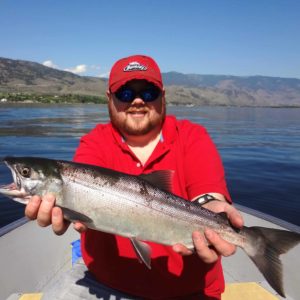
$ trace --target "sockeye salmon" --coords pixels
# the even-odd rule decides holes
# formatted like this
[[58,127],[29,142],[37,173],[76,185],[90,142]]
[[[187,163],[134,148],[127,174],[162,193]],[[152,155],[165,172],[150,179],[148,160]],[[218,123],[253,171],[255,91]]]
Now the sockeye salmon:
[[135,176],[100,167],[66,161],[29,157],[6,157],[4,161],[12,172],[14,183],[0,187],[0,192],[16,201],[26,204],[32,195],[44,195],[50,192],[56,196],[56,205],[62,208],[65,218],[71,221],[79,221],[85,224],[89,228],[130,238],[138,257],[150,268],[150,246],[142,241],[150,241],[165,245],[173,245],[179,242],[189,248],[193,248],[192,232],[197,230],[203,233],[205,228],[210,228],[216,231],[223,239],[242,248],[252,260],[270,284],[284,298],[284,292],[282,280],[282,266],[279,255],[285,253],[300,242],[300,235],[290,231],[259,227],[244,227],[240,230],[233,228],[223,214],[217,214],[210,211],[193,202],[188,201],[171,193],[172,171],[157,171],[147,175]]

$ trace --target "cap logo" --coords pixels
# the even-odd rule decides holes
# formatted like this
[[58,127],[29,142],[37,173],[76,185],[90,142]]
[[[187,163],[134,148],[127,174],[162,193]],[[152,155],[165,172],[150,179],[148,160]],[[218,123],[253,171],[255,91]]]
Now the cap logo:
[[124,72],[137,71],[146,71],[147,69],[147,67],[143,65],[138,62],[131,62],[124,68]]

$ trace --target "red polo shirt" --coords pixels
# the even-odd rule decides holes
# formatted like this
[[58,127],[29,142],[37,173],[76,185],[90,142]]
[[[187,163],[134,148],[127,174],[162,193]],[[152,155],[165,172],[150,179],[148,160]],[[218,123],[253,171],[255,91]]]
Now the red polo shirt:
[[[174,170],[173,193],[178,195],[188,200],[198,195],[210,192],[220,193],[230,199],[226,185],[222,163],[216,148],[205,129],[186,120],[179,121],[174,116],[167,116],[163,126],[161,138],[146,164],[142,165],[139,160],[129,148],[120,134],[111,124],[101,124],[97,126],[88,134],[82,137],[74,159],[76,161],[100,166],[135,175],[152,172],[156,170]],[[150,243],[152,250],[151,256],[152,260],[150,270],[138,260],[129,239],[89,229],[81,236],[83,258],[88,268],[100,282],[115,289],[143,298],[152,299],[165,299],[181,297],[183,299],[192,299],[193,295],[201,293],[213,297],[219,297],[224,289],[224,280],[220,260],[215,264],[205,264],[195,255],[183,257],[173,251],[171,247]]]

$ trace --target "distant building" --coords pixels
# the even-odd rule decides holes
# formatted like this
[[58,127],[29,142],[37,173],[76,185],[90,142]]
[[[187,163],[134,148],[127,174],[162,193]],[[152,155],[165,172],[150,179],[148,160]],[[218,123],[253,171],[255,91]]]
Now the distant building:
[[0,101],[2,103],[9,101],[5,98],[2,98]]

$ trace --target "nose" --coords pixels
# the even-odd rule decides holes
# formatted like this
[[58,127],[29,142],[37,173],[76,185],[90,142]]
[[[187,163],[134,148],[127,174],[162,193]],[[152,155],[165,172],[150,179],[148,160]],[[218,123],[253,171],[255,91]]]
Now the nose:
[[144,100],[143,100],[138,94],[134,99],[131,104],[134,105],[138,105],[145,104]]

